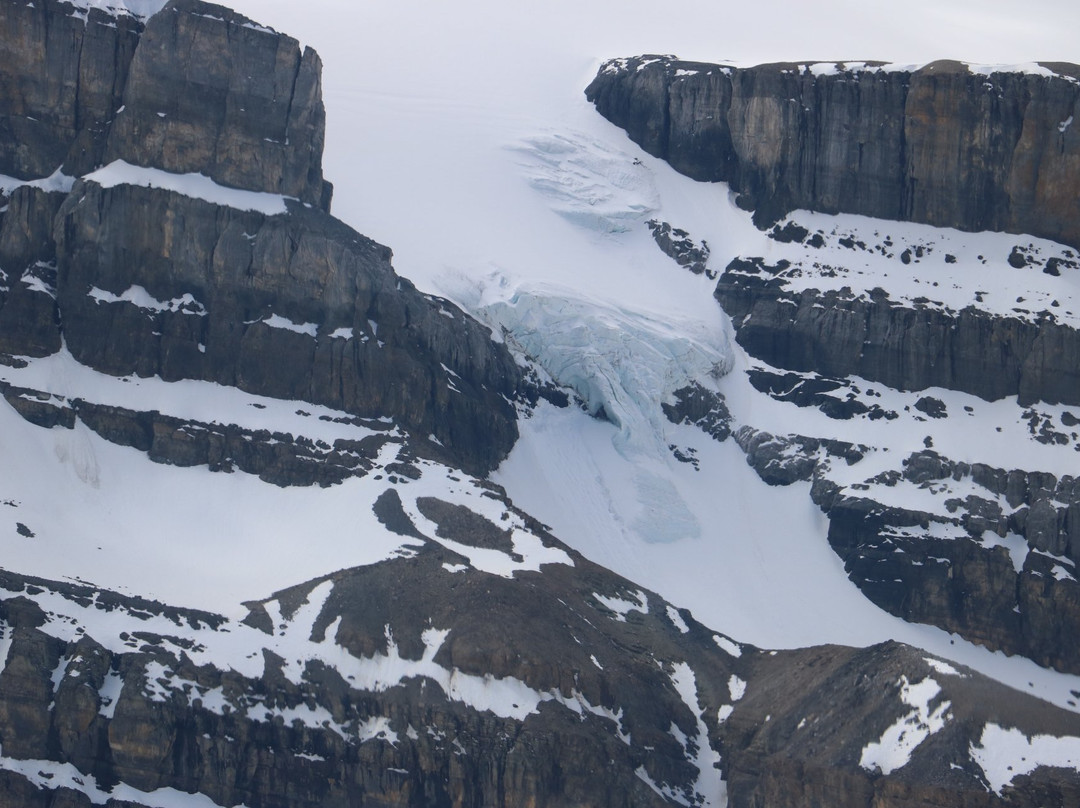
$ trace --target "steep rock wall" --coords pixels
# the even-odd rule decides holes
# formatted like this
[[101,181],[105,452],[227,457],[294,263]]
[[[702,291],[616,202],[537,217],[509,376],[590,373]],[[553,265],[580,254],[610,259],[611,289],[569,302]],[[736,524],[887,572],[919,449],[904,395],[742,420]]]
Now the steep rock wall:
[[[145,22],[125,12],[80,11],[67,4],[0,0],[0,173],[33,183],[0,189],[0,352],[15,356],[47,356],[66,346],[77,360],[106,373],[210,380],[263,395],[323,404],[371,418],[387,417],[472,472],[483,473],[499,463],[518,437],[512,400],[524,392],[522,372],[489,332],[447,301],[421,294],[392,271],[389,251],[327,215],[332,190],[320,171],[325,119],[318,55],[226,8],[194,0],[172,0]],[[273,193],[277,214],[227,206],[234,199],[267,201]],[[181,174],[201,174],[200,191],[188,196]],[[107,163],[103,184],[78,178]],[[230,188],[252,193],[229,196]]]
[[496,466],[517,437],[514,408],[506,401],[520,392],[521,374],[506,349],[492,342],[489,331],[447,301],[425,296],[392,271],[389,251],[318,210],[295,205],[288,214],[272,216],[225,207],[167,191],[126,185],[106,189],[90,181],[77,184],[55,220],[59,256],[57,300],[67,345],[78,361],[111,374],[203,379],[274,397],[310,401],[362,415],[390,414],[408,430],[434,436],[472,471]]
[[845,66],[778,64],[742,69],[650,56],[607,62],[585,92],[601,114],[624,129],[642,147],[697,180],[730,182],[759,224],[771,223],[793,209],[853,213],[975,231],[988,230],[1029,233],[1080,246],[1080,131],[1071,122],[1080,116],[1080,67],[1057,64],[1034,73],[974,72],[959,62],[936,62],[914,71],[876,65]]
[[955,312],[931,305],[907,306],[891,300],[882,289],[866,298],[831,290],[788,291],[761,259],[735,259],[720,277],[714,295],[734,324],[737,341],[751,354],[777,367],[836,376],[855,375],[907,391],[939,387],[963,391],[991,401],[1015,395],[1022,406],[1036,401],[1080,405],[1080,333],[1044,312],[1038,320],[996,316],[970,307]]
[[121,108],[112,124],[104,162],[119,159],[176,173],[201,173],[224,185],[285,195],[328,210],[331,190],[321,174],[325,116],[321,95],[321,60],[309,47],[302,54],[296,40],[267,29],[228,9],[194,0],[172,0],[163,10],[149,19],[133,58]]
[[4,0],[0,8],[0,174],[26,179],[48,176],[61,167],[70,177],[89,171],[101,161],[110,122],[121,105],[129,69],[143,26],[141,21],[129,15],[112,16],[96,8],[87,13],[59,0]]

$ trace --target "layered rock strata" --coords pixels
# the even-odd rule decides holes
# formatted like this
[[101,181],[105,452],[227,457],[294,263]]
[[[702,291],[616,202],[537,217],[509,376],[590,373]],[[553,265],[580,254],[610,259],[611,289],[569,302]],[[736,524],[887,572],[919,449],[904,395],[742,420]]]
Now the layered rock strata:
[[729,182],[760,225],[771,223],[794,209],[852,213],[975,231],[987,230],[1029,233],[1080,246],[1080,131],[1071,124],[1080,114],[1080,67],[1063,64],[1043,65],[1029,72],[971,68],[959,62],[936,62],[915,70],[876,63],[842,64],[775,64],[743,69],[658,56],[643,56],[607,61],[585,92],[601,114],[624,129],[637,144],[697,180]]
[[365,417],[390,417],[426,441],[429,437],[463,468],[482,473],[501,461],[517,437],[513,400],[526,392],[520,369],[489,332],[447,301],[421,294],[392,271],[389,251],[329,216],[330,187],[321,174],[324,122],[317,54],[227,9],[193,0],[173,0],[147,21],[51,3],[40,6],[5,0],[0,93],[0,122],[9,128],[8,153],[0,153],[0,174],[10,175],[0,221],[0,350],[10,355],[44,357],[65,346],[78,361],[109,374],[207,380],[272,397],[310,401]]
[[735,258],[720,277],[714,295],[732,321],[738,342],[753,356],[777,367],[832,376],[854,375],[902,390],[922,390],[937,387],[962,391],[991,401],[1015,395],[1022,406],[1038,401],[1080,405],[1080,330],[1057,321],[1050,310],[1031,317],[1002,317],[971,307],[953,311],[927,300],[910,304],[893,300],[883,288],[874,289],[869,295],[857,295],[848,290],[787,290],[783,275],[799,270],[786,261],[772,266],[760,258]]
[[[380,518],[423,543],[411,556],[313,581],[251,604],[243,622],[72,585],[0,574],[0,742],[3,746],[2,799],[25,806],[102,804],[153,805],[165,796],[203,795],[219,805],[259,805],[271,808],[350,805],[618,805],[721,804],[742,808],[759,804],[861,806],[960,804],[986,808],[1072,803],[1080,793],[1076,772],[1047,765],[1035,747],[1013,772],[995,764],[1003,738],[1035,736],[1066,747],[1080,741],[1080,718],[893,642],[864,650],[830,646],[786,652],[762,652],[711,632],[674,607],[577,557],[508,579],[469,568],[468,559],[417,530],[395,489],[388,489]],[[472,549],[497,528],[463,529],[448,503],[428,502],[441,538]],[[910,735],[898,753],[893,735]]]

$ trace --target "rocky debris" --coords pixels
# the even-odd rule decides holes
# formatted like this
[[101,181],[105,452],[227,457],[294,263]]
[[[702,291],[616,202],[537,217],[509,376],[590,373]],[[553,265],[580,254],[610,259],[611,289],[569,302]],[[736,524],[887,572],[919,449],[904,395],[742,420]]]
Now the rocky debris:
[[232,424],[208,423],[174,417],[155,411],[139,411],[77,399],[66,399],[0,382],[0,395],[29,422],[47,429],[59,426],[71,430],[79,420],[107,441],[144,452],[151,461],[179,466],[202,466],[216,472],[245,472],[277,486],[335,485],[351,477],[362,477],[383,466],[377,464],[386,444],[397,444],[396,462],[385,466],[385,470],[408,475],[410,463],[418,454],[436,460],[445,454],[428,442],[417,442],[415,449],[400,430],[378,421],[361,422],[373,433],[359,439],[337,438],[333,443],[266,429],[251,430]]
[[[94,792],[120,784],[146,792],[161,788],[204,794],[219,805],[312,806],[376,802],[381,805],[580,804],[666,805],[655,789],[698,803],[700,788],[718,788],[716,711],[731,698],[723,684],[747,665],[718,646],[710,632],[685,615],[675,625],[664,601],[581,559],[510,578],[449,566],[461,559],[433,542],[407,557],[336,574],[250,604],[253,617],[241,624],[222,622],[195,630],[161,620],[142,620],[121,601],[108,624],[94,619],[102,607],[45,583],[30,586],[5,578],[0,618],[8,655],[0,677],[0,737],[6,757],[0,767],[27,776],[63,763],[59,776],[36,784],[50,795],[64,787]],[[232,649],[232,665],[212,658],[226,644]],[[608,609],[638,597],[639,612]],[[17,793],[21,782],[12,774],[2,787]],[[38,607],[33,591],[50,601],[50,614]]]
[[840,458],[848,465],[853,465],[863,458],[870,448],[842,441],[812,438],[800,435],[777,436],[744,424],[735,431],[734,439],[747,456],[747,462],[765,482],[771,485],[789,485],[797,481],[811,479],[820,461],[829,458]]
[[696,426],[719,442],[726,440],[731,434],[731,415],[721,395],[702,386],[696,382],[673,392],[674,402],[662,402],[662,410],[669,421],[675,424],[688,424]]
[[738,341],[751,355],[775,367],[836,377],[854,375],[902,390],[920,390],[935,386],[957,390],[991,400],[1016,395],[1022,405],[1040,401],[1071,404],[1080,402],[1080,331],[1042,315],[1038,320],[998,316],[969,307],[956,312],[924,302],[905,305],[895,302],[880,288],[863,297],[841,290],[789,292],[778,275],[792,265],[783,261],[772,267],[759,258],[734,259],[719,279],[714,296],[731,317]]
[[931,396],[923,396],[918,399],[914,405],[915,409],[934,419],[948,418],[947,405],[939,399]]
[[668,223],[653,219],[645,222],[662,252],[672,258],[678,264],[698,275],[704,274],[710,279],[716,279],[716,271],[706,267],[710,253],[710,249],[704,240],[699,245],[691,239],[688,232],[680,228],[676,228]]
[[1080,113],[1080,89],[1075,80],[1080,68],[1059,64],[1038,73],[973,70],[958,62],[938,61],[913,71],[871,64],[772,64],[743,69],[652,55],[607,61],[585,92],[601,114],[624,129],[643,149],[697,180],[729,182],[760,225],[770,225],[794,209],[850,213],[976,231],[988,230],[1029,233],[1080,246],[1080,175],[1077,171],[1080,133],[1063,123]]
[[143,28],[142,20],[127,14],[110,14],[95,6],[83,11],[62,0],[3,0],[0,9],[0,174],[27,180],[49,176],[59,169],[69,177],[83,174],[101,163],[109,125],[121,105],[130,65]]
[[995,650],[1026,656],[1043,666],[1073,673],[1080,673],[1080,658],[1072,640],[1080,629],[1080,588],[1073,565],[1064,566],[1060,559],[1037,551],[1019,551],[1003,543],[980,541],[955,528],[943,539],[941,530],[931,530],[931,525],[947,525],[948,521],[921,514],[885,508],[875,501],[848,495],[836,498],[829,510],[829,543],[843,560],[850,579],[878,606],[907,620],[932,624]]
[[825,376],[814,373],[779,372],[765,367],[748,368],[747,375],[752,387],[776,400],[793,404],[799,407],[815,407],[831,419],[848,420],[861,416],[873,421],[881,419],[894,420],[899,414],[893,410],[888,410],[876,403],[867,404],[859,398],[861,394],[871,395],[870,389],[865,391],[848,379]]
[[[122,786],[127,799],[162,788],[203,795],[219,805],[305,806],[374,803],[382,805],[618,805],[716,804],[726,779],[730,805],[801,804],[811,797],[833,806],[864,805],[871,795],[885,808],[923,803],[1027,807],[1049,792],[1068,804],[1079,791],[1076,772],[1041,765],[1037,757],[1004,777],[992,767],[994,729],[1072,741],[1080,736],[1080,718],[896,642],[861,650],[832,646],[766,653],[715,634],[655,596],[580,558],[507,577],[479,572],[428,537],[413,553],[372,566],[339,572],[249,604],[249,618],[239,623],[68,584],[0,575],[0,744],[0,793],[25,805],[90,805]],[[891,737],[898,731],[908,736],[897,752]]]
[[149,19],[133,56],[120,107],[111,125],[104,162],[119,160],[180,174],[200,173],[225,186],[284,195],[329,211],[331,188],[322,178],[321,160],[324,140],[325,112],[321,96],[321,61],[310,47],[301,52],[296,40],[266,28],[225,7],[194,0],[173,0]]

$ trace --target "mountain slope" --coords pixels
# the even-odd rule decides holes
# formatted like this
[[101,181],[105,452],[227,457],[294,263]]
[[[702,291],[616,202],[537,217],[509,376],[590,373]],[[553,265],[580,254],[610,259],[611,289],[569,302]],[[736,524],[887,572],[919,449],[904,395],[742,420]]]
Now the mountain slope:
[[[962,799],[972,805],[1068,804],[1076,798],[1076,716],[944,660],[962,661],[1068,708],[1077,679],[982,651],[942,632],[908,625],[875,608],[844,576],[805,476],[860,486],[858,474],[926,428],[916,396],[889,390],[845,424],[760,387],[777,369],[752,367],[711,292],[734,248],[785,243],[757,232],[720,187],[698,187],[625,143],[597,117],[581,129],[544,129],[520,115],[458,111],[445,138],[469,156],[494,160],[472,188],[506,191],[502,215],[452,231],[461,208],[421,239],[420,254],[453,248],[425,278],[444,298],[419,292],[390,268],[388,251],[325,214],[331,198],[315,159],[322,141],[317,56],[260,24],[195,0],[175,0],[145,22],[122,7],[4,4],[30,31],[44,13],[93,42],[125,30],[138,38],[124,110],[89,127],[107,152],[79,152],[83,129],[57,127],[71,143],[59,171],[10,163],[3,212],[4,457],[4,506],[10,509],[4,579],[0,727],[4,798],[13,804],[272,805],[343,804],[743,804],[875,798],[885,806]],[[242,114],[251,102],[218,75],[271,55],[296,76],[288,92],[304,101],[295,141]],[[1003,428],[1001,447],[1021,447],[1048,470],[1072,445],[1033,441],[1014,411],[943,393],[942,407]],[[649,218],[672,218],[704,265],[696,276],[657,249]],[[930,653],[887,642],[862,650],[829,646],[777,654],[743,644],[876,643],[894,637],[914,639]],[[227,146],[262,136],[275,154],[264,177]],[[188,150],[190,127],[208,127],[224,152]],[[236,61],[199,65],[206,44],[226,41]],[[555,537],[565,538],[642,585],[597,566]],[[264,180],[294,173],[298,188],[268,187]],[[951,423],[933,434],[944,445],[963,432]],[[772,425],[788,423],[806,435],[787,439]],[[311,171],[290,172],[291,148]],[[181,87],[177,108],[154,108]],[[444,153],[414,151],[419,167]],[[10,121],[35,118],[12,102]],[[500,265],[509,244],[523,263]],[[584,82],[553,94],[577,99]],[[718,220],[735,235],[717,240]],[[219,89],[191,99],[191,87]]]

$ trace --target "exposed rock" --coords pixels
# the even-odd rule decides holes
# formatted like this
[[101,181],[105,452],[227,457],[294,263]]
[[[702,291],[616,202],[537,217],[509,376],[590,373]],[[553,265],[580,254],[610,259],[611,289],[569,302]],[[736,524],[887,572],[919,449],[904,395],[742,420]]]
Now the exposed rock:
[[662,403],[662,410],[670,422],[677,424],[685,423],[697,426],[716,440],[722,442],[731,435],[731,416],[722,396],[695,383],[678,390],[673,394],[674,403]]
[[797,208],[833,213],[846,212],[976,231],[989,230],[1034,234],[1080,246],[1080,132],[1061,123],[1080,114],[1080,88],[1073,79],[1080,67],[1053,64],[1054,75],[998,71],[984,75],[956,62],[936,62],[914,71],[839,64],[827,71],[804,64],[773,64],[744,69],[648,56],[606,62],[585,92],[601,114],[625,129],[636,143],[696,180],[729,182],[762,226]]
[[161,11],[149,19],[133,58],[123,96],[123,107],[112,124],[104,162],[119,159],[176,173],[202,173],[223,185],[283,195],[329,210],[331,190],[321,174],[325,116],[321,95],[321,61],[309,47],[302,54],[296,40],[266,28],[225,7],[194,0],[173,0]]
[[[65,172],[78,175],[112,159],[174,173],[198,172],[223,185],[297,198],[286,215],[268,216],[137,185],[76,182],[69,196],[24,186],[14,190],[0,224],[0,353],[45,356],[66,345],[78,361],[109,374],[209,380],[273,397],[307,400],[368,417],[390,416],[426,441],[430,437],[467,470],[488,471],[505,456],[517,435],[512,399],[535,396],[507,351],[483,328],[446,301],[420,294],[389,267],[390,252],[326,215],[331,188],[321,176],[324,121],[317,54],[225,8],[191,0],[173,0],[145,24],[124,11],[79,13],[52,1],[39,5],[5,2],[0,74],[0,136],[0,143],[18,145],[7,157],[0,153],[0,172],[20,177],[46,176],[65,160]],[[186,459],[175,440],[167,454],[179,462],[214,462],[215,450],[200,449]]]
[[739,344],[754,356],[776,367],[837,377],[855,375],[906,391],[937,387],[959,390],[990,400],[1017,395],[1022,405],[1038,401],[1073,404],[1080,403],[1080,331],[1046,318],[1038,321],[994,315],[969,307],[956,312],[926,305],[905,306],[891,300],[880,288],[864,298],[838,290],[790,292],[773,276],[786,267],[770,267],[760,259],[735,259],[721,276],[714,295],[731,317]]
[[13,191],[0,224],[0,278],[7,277],[0,284],[0,352],[26,356],[45,356],[56,352],[61,346],[59,315],[56,304],[56,248],[52,236],[52,222],[64,198],[63,193],[51,193],[23,185]]
[[61,0],[36,0],[32,2],[4,1],[0,6],[0,172],[24,180],[50,176],[60,167],[69,176],[79,176],[101,163],[109,123],[123,103],[122,98],[130,64],[143,27],[141,20],[128,14],[111,15],[95,7],[84,12]]
[[704,241],[699,245],[694,242],[687,231],[673,227],[668,223],[653,219],[646,223],[660,249],[679,264],[697,275],[705,274],[710,279],[716,278],[716,272],[706,267],[710,252],[708,245]]
[[747,372],[748,378],[753,387],[779,401],[791,403],[799,407],[815,407],[831,419],[848,420],[862,415],[870,420],[895,419],[898,413],[885,409],[876,403],[867,404],[859,400],[859,388],[847,379],[827,376],[815,373],[779,373],[765,368],[750,368]]
[[[411,556],[341,573],[289,589],[249,606],[254,619],[237,623],[74,586],[3,574],[0,606],[0,640],[10,640],[0,679],[0,740],[16,771],[0,772],[0,794],[25,806],[89,805],[76,788],[167,788],[204,795],[216,803],[291,808],[373,802],[380,805],[659,805],[701,802],[700,788],[716,788],[723,773],[732,806],[817,804],[906,808],[913,805],[1032,806],[1048,794],[1069,805],[1079,792],[1076,772],[1031,764],[1007,782],[1000,796],[988,789],[979,756],[990,725],[1057,737],[1080,738],[1080,718],[894,642],[860,650],[833,646],[765,653],[714,634],[656,597],[581,559],[512,578],[448,569],[444,550],[432,541]],[[896,725],[915,734],[906,759],[886,764],[871,753]],[[253,661],[234,670],[208,661],[207,648],[224,642]],[[61,775],[28,781],[40,761],[62,762]],[[606,608],[600,597],[640,606],[622,615]],[[276,653],[278,638],[305,657],[291,660]],[[38,595],[50,601],[50,615],[35,604]]]
[[[972,750],[981,748],[986,726],[1027,727],[1020,732],[1035,732],[1045,719],[1045,705],[1035,698],[1010,692],[999,684],[974,678],[969,671],[942,665],[913,649],[894,643],[857,650],[827,646],[756,657],[750,686],[725,724],[725,753],[731,806],[773,805],[902,808],[936,805],[982,807],[1065,805],[1080,797],[1080,778],[1063,771],[1044,794],[1021,775],[999,796],[986,787],[986,775],[971,759]],[[908,760],[899,757],[890,763],[875,762],[872,744],[898,725],[915,739]],[[913,685],[929,694],[923,715],[909,701]],[[1062,723],[1055,732],[1069,732]],[[882,706],[891,700],[892,712]]]
[[505,347],[490,340],[490,332],[448,302],[422,295],[390,268],[390,252],[321,212],[295,205],[287,215],[271,216],[227,208],[167,191],[124,185],[107,189],[88,181],[77,186],[60,211],[55,228],[59,253],[58,301],[67,345],[78,361],[110,374],[204,379],[273,397],[311,401],[369,417],[390,415],[419,436],[433,435],[469,470],[492,468],[506,454],[516,437],[515,412],[504,397],[517,397],[522,376]]
[[799,435],[777,436],[747,425],[739,428],[734,434],[735,441],[746,454],[748,463],[767,484],[774,485],[789,485],[797,481],[810,479],[821,459],[828,457],[842,458],[849,465],[861,460],[868,448],[841,441],[810,438]]

